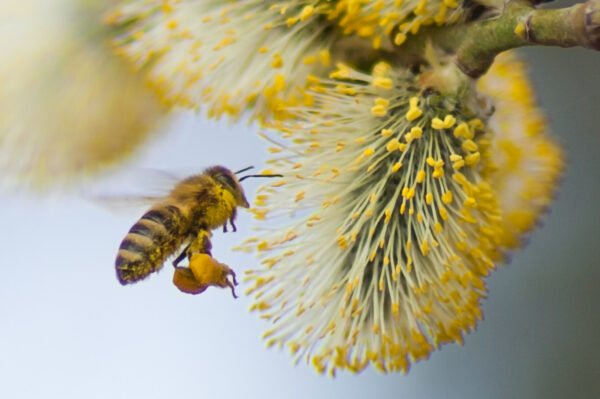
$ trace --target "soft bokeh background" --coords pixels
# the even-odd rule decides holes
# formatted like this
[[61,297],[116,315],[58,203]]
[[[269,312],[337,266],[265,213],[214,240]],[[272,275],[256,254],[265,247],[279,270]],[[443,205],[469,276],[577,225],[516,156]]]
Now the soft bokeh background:
[[[0,198],[2,225],[0,280],[0,398],[215,398],[244,397],[251,398],[362,397],[444,398],[600,398],[600,288],[600,206],[600,130],[600,54],[585,50],[535,49],[523,51],[531,61],[531,71],[543,107],[548,111],[553,131],[564,145],[569,164],[555,205],[525,249],[487,280],[490,293],[484,304],[485,320],[467,338],[464,346],[448,345],[411,369],[408,375],[383,375],[370,368],[357,376],[340,372],[335,380],[315,374],[312,368],[303,364],[294,367],[287,353],[266,349],[259,337],[267,324],[247,312],[247,298],[233,300],[229,291],[212,288],[200,296],[183,295],[171,283],[171,267],[139,284],[122,288],[114,276],[114,260],[120,241],[144,209],[115,213],[82,196],[71,194],[40,200],[21,194],[3,194]],[[264,143],[257,138],[254,127],[205,121],[193,115],[183,115],[165,128],[165,133],[142,150],[125,169],[142,171],[146,168],[193,173],[213,164],[224,164],[234,169],[252,165],[262,166],[267,157]],[[250,232],[251,218],[242,212],[236,234],[215,232],[213,255],[239,272],[256,266],[253,258],[229,250]],[[113,177],[117,187],[139,183],[126,174]],[[243,184],[251,195],[260,182],[249,180]]]

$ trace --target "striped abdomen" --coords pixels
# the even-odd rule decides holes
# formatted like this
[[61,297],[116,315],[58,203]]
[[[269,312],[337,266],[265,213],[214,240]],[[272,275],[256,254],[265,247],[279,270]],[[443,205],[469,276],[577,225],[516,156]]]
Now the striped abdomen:
[[145,278],[151,273],[160,269],[167,258],[182,245],[185,238],[185,232],[186,219],[179,208],[173,205],[166,205],[154,208],[145,213],[138,222],[134,224],[120,245],[115,264],[118,279],[123,284],[130,284]]

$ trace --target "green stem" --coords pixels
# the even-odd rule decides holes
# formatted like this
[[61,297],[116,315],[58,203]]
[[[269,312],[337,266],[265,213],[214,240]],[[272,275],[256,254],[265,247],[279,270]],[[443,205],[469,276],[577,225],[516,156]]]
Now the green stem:
[[408,52],[412,54],[424,54],[426,43],[431,42],[446,51],[455,54],[455,63],[466,75],[476,78],[485,73],[498,53],[511,49],[531,45],[539,45],[568,47],[581,46],[600,51],[600,0],[592,0],[566,8],[551,10],[540,10],[533,8],[530,2],[519,0],[513,0],[508,3],[500,16],[494,19],[475,21],[468,24],[423,29],[419,34],[411,38],[400,48],[400,52]]

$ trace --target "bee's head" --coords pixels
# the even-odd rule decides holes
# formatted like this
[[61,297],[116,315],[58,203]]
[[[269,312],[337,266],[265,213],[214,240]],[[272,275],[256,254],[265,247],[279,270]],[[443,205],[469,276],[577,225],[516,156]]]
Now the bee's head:
[[246,198],[242,187],[239,181],[233,172],[222,166],[214,166],[207,169],[205,173],[210,176],[226,190],[232,194],[236,202],[236,206],[247,208],[249,208],[249,204]]

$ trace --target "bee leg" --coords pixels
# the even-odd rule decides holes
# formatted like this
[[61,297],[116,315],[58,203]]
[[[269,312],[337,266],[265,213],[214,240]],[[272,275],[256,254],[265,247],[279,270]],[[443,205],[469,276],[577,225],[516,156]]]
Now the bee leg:
[[195,253],[202,253],[211,256],[212,245],[210,241],[211,234],[210,231],[204,230],[199,230],[196,235],[196,236],[190,243],[186,249],[186,253],[189,260]]
[[223,226],[223,231],[224,233],[228,232],[227,227],[227,222],[225,222]]
[[234,222],[237,214],[237,210],[234,208],[233,210],[230,218],[229,221],[232,227],[234,233],[235,232],[237,231],[237,229]]
[[232,282],[228,280],[226,280],[226,284],[231,288],[233,297],[236,298],[237,298],[237,296],[235,292],[235,287],[233,283],[232,285]]
[[187,250],[189,249],[190,245],[188,245],[177,257],[172,263],[174,267],[178,267],[177,266],[187,255]]
[[229,269],[229,273],[232,277],[233,284],[236,286],[238,285],[238,283],[236,279],[236,275],[234,271],[231,269]]

